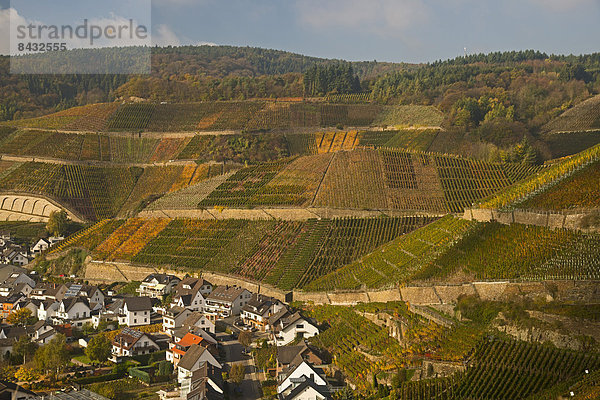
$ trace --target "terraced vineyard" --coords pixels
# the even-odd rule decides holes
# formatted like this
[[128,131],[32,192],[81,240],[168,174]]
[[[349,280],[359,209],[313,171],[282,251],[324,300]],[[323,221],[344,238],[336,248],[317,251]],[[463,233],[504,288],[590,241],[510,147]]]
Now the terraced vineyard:
[[600,243],[600,236],[596,234],[587,234],[565,229],[551,229],[517,224],[503,225],[496,223],[484,223],[474,228],[459,242],[435,260],[435,266],[431,266],[431,275],[442,278],[457,271],[474,275],[476,279],[507,279],[520,278],[540,280],[555,279],[600,279],[600,262],[597,256]]
[[423,274],[427,267],[435,261],[436,256],[441,254],[457,240],[476,224],[451,216],[446,216],[441,219],[422,228],[395,239],[356,261],[316,279],[303,288],[308,291],[319,291],[359,289],[363,287],[372,288],[380,288],[394,286],[400,283],[407,282]]
[[325,274],[357,259],[381,245],[422,226],[433,219],[424,217],[411,217],[359,219],[355,218],[300,221],[261,221],[233,220],[209,221],[180,219],[172,220],[135,217],[127,220],[123,225],[103,220],[80,234],[68,239],[60,250],[70,247],[86,247],[93,252],[94,258],[104,260],[131,260],[137,263],[194,270],[206,269],[268,283],[286,290],[303,286]]
[[247,226],[249,222],[244,220],[206,221],[182,220],[172,220],[164,229],[139,252],[132,258],[133,262],[157,265],[168,265],[178,268],[191,269],[196,270],[201,269],[219,252],[230,242],[236,238]]
[[551,210],[559,210],[577,208],[600,208],[600,161],[596,161],[575,172],[567,178],[556,183],[540,193],[525,200],[524,202],[516,204],[516,207]]
[[418,382],[410,382],[403,384],[399,391],[399,400],[422,400],[434,398],[453,400],[468,399],[496,399],[500,400],[519,399],[540,399],[545,390],[572,378],[582,376],[585,370],[597,370],[600,366],[600,359],[599,355],[580,352],[572,352],[523,342],[496,340],[484,340],[474,355],[474,361],[464,374],[441,380],[426,380]]
[[600,96],[595,96],[566,111],[557,118],[554,119],[544,126],[543,130],[549,132],[578,131],[600,129]]
[[377,117],[374,121],[374,125],[395,126],[428,126],[426,127],[440,126],[445,115],[433,106],[407,105],[403,106],[387,107]]
[[426,152],[434,141],[438,134],[445,134],[437,129],[407,129],[398,131],[396,134],[382,145],[386,147],[399,148],[415,151]]
[[75,130],[88,131],[100,131],[106,128],[107,122],[119,107],[119,103],[98,103],[72,108],[49,115],[37,118],[11,121],[11,125],[21,127],[48,129]]
[[549,187],[567,178],[574,173],[590,164],[600,160],[600,145],[596,145],[577,154],[553,164],[534,175],[529,176],[517,184],[507,188],[481,202],[478,206],[484,208],[503,208],[512,207],[516,204],[527,200],[527,198],[532,197],[544,191]]
[[31,162],[21,164],[0,179],[0,190],[45,195],[67,205],[88,220],[98,220],[115,216],[134,186],[142,170],[135,168],[110,168],[74,166],[70,165],[48,164]]
[[199,203],[199,207],[212,207],[216,206],[237,207],[246,207],[251,204],[255,205],[270,204],[293,204],[301,193],[302,188],[294,187],[286,187],[274,189],[264,189],[263,187],[281,170],[292,160],[290,159],[285,159],[272,162],[265,163],[255,166],[245,168],[237,172]]
[[226,166],[219,164],[204,164],[196,165],[195,163],[183,166],[179,165],[148,167],[144,169],[142,174],[128,197],[121,210],[120,215],[127,215],[137,210],[140,210],[164,194],[175,193],[190,186],[197,185],[203,181],[229,171],[233,166]]
[[14,133],[3,142],[1,152],[5,154],[38,157],[46,157],[66,160],[85,161],[104,161],[118,163],[135,163],[164,162],[174,158],[178,154],[189,139],[158,139],[133,136],[128,137],[103,135],[90,133],[84,134],[66,133],[51,131],[40,131],[25,130]]
[[373,125],[430,126],[440,126],[442,114],[433,107],[425,106],[382,106],[366,103],[361,100],[351,103],[340,103],[337,99],[332,103],[320,103],[297,101],[230,101],[170,104],[138,103],[106,103],[77,107],[39,118],[20,120],[10,123],[14,126],[31,128],[94,131],[133,131],[172,132],[242,130],[251,132],[278,129],[288,129],[308,127],[328,127],[340,125],[356,127]]
[[555,133],[542,134],[541,138],[548,149],[552,158],[556,159],[572,155],[594,146],[600,144],[600,128],[599,130],[590,132],[590,131]]
[[333,362],[353,384],[362,390],[368,389],[372,382],[371,375],[386,371],[394,371],[409,364],[412,355],[426,352],[435,349],[435,343],[444,329],[436,325],[425,323],[401,308],[393,308],[395,314],[401,313],[401,318],[409,323],[407,337],[410,346],[404,347],[396,340],[390,337],[386,329],[375,324],[360,315],[350,307],[332,306],[306,307],[306,313],[322,324],[326,323],[329,328],[309,340],[312,344],[329,352],[332,356]]

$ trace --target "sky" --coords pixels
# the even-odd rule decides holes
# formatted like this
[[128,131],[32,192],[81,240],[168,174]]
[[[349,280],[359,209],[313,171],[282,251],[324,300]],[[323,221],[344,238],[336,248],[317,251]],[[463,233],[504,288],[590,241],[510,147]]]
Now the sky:
[[[371,60],[397,62],[428,62],[455,57],[467,53],[533,49],[552,54],[580,54],[600,51],[600,0],[152,0],[152,43],[160,45],[210,44],[260,47],[283,50],[312,56],[353,60]],[[20,17],[42,21],[54,11],[66,19],[77,17],[73,5],[88,0],[27,0],[38,2],[36,7],[27,9],[20,5],[23,0],[0,0],[0,38],[6,37],[8,15],[11,5]],[[99,19],[120,18],[123,6],[113,12],[108,12],[112,0],[95,1],[91,3],[102,9],[88,7],[85,12]],[[0,42],[0,52],[6,54],[4,47]],[[143,0],[121,0],[121,3]]]

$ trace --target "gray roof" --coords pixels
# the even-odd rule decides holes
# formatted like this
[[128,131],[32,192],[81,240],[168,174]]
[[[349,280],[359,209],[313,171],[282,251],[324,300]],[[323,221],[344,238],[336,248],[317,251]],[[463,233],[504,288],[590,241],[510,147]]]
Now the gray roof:
[[152,300],[148,297],[129,297],[124,299],[124,305],[128,305],[127,306],[128,311],[143,311],[152,309]]
[[209,351],[207,349],[201,346],[194,344],[187,350],[183,357],[179,360],[178,367],[191,371],[194,366],[199,359],[205,351]]
[[219,286],[210,293],[207,297],[207,299],[221,301],[227,301],[232,302],[242,294],[246,289],[236,286]]
[[44,397],[39,397],[39,399],[52,400],[110,400],[94,392],[92,392],[86,389],[82,389],[78,391],[65,392],[67,393],[59,392],[53,393]]
[[12,265],[2,265],[4,266],[0,266],[0,282],[5,282],[12,274],[16,272],[19,273],[26,273],[28,272],[25,268],[19,267]]

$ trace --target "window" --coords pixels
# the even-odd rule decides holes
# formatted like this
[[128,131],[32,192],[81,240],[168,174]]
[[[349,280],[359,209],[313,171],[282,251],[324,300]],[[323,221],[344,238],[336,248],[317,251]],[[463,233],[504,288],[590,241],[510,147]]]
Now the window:
[[303,324],[299,324],[295,326],[297,327],[295,328],[299,329],[303,329],[304,328]]
[[144,322],[147,322],[147,318],[144,318]]
[[137,319],[134,319],[134,323],[137,323]]

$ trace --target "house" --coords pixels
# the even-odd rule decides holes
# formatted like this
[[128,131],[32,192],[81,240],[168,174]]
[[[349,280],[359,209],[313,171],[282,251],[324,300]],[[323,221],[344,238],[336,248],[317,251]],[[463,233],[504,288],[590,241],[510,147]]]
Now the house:
[[3,284],[12,285],[14,286],[18,284],[25,283],[32,288],[36,287],[36,282],[24,272],[12,272],[3,282]]
[[60,303],[61,302],[51,299],[39,302],[41,303],[38,308],[37,315],[38,320],[45,321],[51,320],[52,318],[56,316]]
[[15,293],[8,296],[0,296],[0,303],[2,307],[0,311],[0,317],[7,318],[13,310],[13,307],[25,297],[19,293]]
[[57,333],[55,329],[44,321],[39,321],[34,324],[26,327],[27,335],[31,337],[33,341],[41,345],[45,344],[54,338]]
[[142,282],[136,291],[141,296],[153,298],[160,298],[172,292],[175,286],[180,282],[179,278],[173,275],[165,274],[149,274]]
[[159,346],[156,342],[152,335],[140,331],[125,327],[115,337],[112,344],[113,361],[117,361],[121,357],[133,356],[137,355],[148,354],[160,350]]
[[182,339],[186,334],[191,333],[197,336],[202,337],[205,342],[209,345],[215,348],[218,346],[218,342],[216,338],[212,335],[206,331],[200,328],[192,327],[183,327],[175,330],[174,334],[171,339],[171,342],[174,343]]
[[44,238],[40,238],[30,249],[31,253],[36,255],[41,253],[47,250],[50,246],[50,241]]
[[172,336],[175,330],[181,327],[186,319],[188,318],[192,311],[186,308],[180,307],[172,307],[163,313],[163,328],[166,333],[170,336]]
[[152,309],[152,300],[148,297],[129,297],[122,300],[122,307],[119,311],[118,321],[120,325],[135,326],[147,325],[150,324]]
[[38,399],[37,394],[18,385],[14,383],[3,380],[0,380],[0,399],[13,400],[34,400]]
[[2,254],[0,258],[0,262],[4,264],[9,264],[23,266],[29,264],[30,260],[29,254],[28,254],[27,250],[15,246],[15,247],[6,248]]
[[224,387],[222,378],[221,369],[217,368],[206,361],[197,370],[193,372],[188,382],[182,383],[181,386],[190,392],[187,395],[187,400],[203,400],[207,399],[214,400],[220,400],[225,398],[223,388]]
[[250,299],[252,294],[247,290],[238,286],[230,286],[220,286],[213,290],[207,297],[205,303],[205,314],[209,319],[214,320],[228,317],[232,315],[239,315],[243,306],[247,304]]
[[8,296],[13,293],[16,294],[21,294],[24,296],[28,296],[34,288],[28,283],[21,283],[15,284],[9,283],[5,283],[0,285],[0,296]]
[[221,370],[222,366],[207,349],[199,345],[196,344],[191,346],[185,354],[180,360],[177,366],[178,383],[180,384],[180,394],[186,398],[191,391],[191,380],[193,373],[202,367],[202,364],[206,363],[215,368]]
[[175,306],[188,308],[193,311],[203,311],[205,304],[205,299],[199,291],[194,294],[190,294],[176,295],[173,299],[170,305],[173,307]]
[[175,288],[175,293],[178,295],[194,294],[199,292],[205,297],[213,291],[213,285],[209,282],[201,278],[194,278],[187,276],[177,284]]
[[65,294],[68,289],[66,285],[53,283],[48,283],[44,282],[36,285],[28,297],[35,299],[42,300],[42,301],[49,300],[61,301]]
[[91,322],[91,313],[94,306],[90,307],[89,301],[84,297],[65,297],[59,304],[55,314],[52,318],[53,322],[58,325],[68,323],[70,323],[74,326],[81,327],[84,323]]
[[0,355],[5,356],[10,355],[13,351],[13,346],[20,337],[26,335],[26,329],[22,327],[18,326],[2,326],[0,329]]
[[280,318],[277,324],[272,328],[275,342],[277,346],[284,346],[294,341],[297,337],[304,338],[309,338],[315,336],[319,333],[319,329],[297,312],[287,317]]
[[[278,376],[278,383],[277,391],[280,397],[284,399],[288,399],[290,394],[298,387],[307,381],[313,382],[312,389],[306,390],[310,393],[316,391],[320,393],[329,393],[331,389],[327,381],[326,381],[324,372],[319,368],[313,366],[305,361],[304,361],[284,374]],[[320,395],[324,397],[317,397],[315,398],[322,399],[328,398],[324,395]],[[299,397],[297,396],[292,398],[310,398],[308,397]]]
[[198,345],[208,349],[213,355],[217,355],[216,345],[210,341],[205,339],[202,335],[194,332],[187,332],[182,338],[173,340],[169,344],[169,348],[166,354],[166,359],[171,362],[176,367],[181,359],[187,352],[191,346]]
[[65,239],[63,238],[65,237],[57,237],[51,236],[53,237],[39,239],[30,249],[31,253],[36,255],[41,253],[47,250],[53,245]]
[[306,341],[302,341],[301,344],[294,346],[283,346],[277,348],[277,357],[276,376],[300,364],[305,361],[313,365],[323,365],[324,363],[322,357],[318,354],[316,350],[307,344]]
[[182,327],[192,330],[198,328],[214,335],[216,331],[215,324],[211,321],[201,312],[195,311],[190,314],[183,322]]
[[175,295],[171,304],[174,306],[186,307],[194,311],[203,311],[205,303],[205,297],[212,291],[213,287],[211,283],[201,278],[195,278],[187,277],[178,283],[174,290]]
[[13,308],[14,312],[23,309],[28,309],[31,311],[31,315],[37,318],[39,308],[42,302],[40,300],[34,299],[21,299]]
[[67,284],[67,289],[64,294],[64,297],[83,297],[87,298],[90,303],[98,303],[104,305],[105,301],[105,294],[96,286],[73,283],[71,284]]
[[244,322],[262,331],[264,331],[268,325],[268,318],[285,308],[285,305],[277,299],[259,294],[253,294],[251,298],[246,305],[242,307],[241,317]]
[[278,399],[285,400],[323,400],[332,399],[329,395],[329,391],[327,387],[317,385],[313,380],[303,377],[299,379],[303,382],[300,383],[286,394],[280,394]]
[[[24,268],[13,265],[1,265],[0,268],[0,283],[4,283],[12,274],[17,273],[25,273],[25,275],[28,271]],[[0,253],[0,257],[1,259],[1,255]]]

